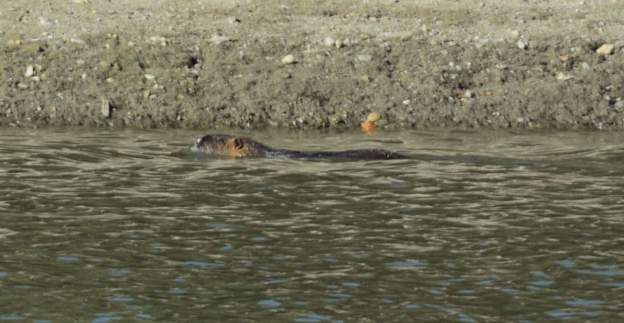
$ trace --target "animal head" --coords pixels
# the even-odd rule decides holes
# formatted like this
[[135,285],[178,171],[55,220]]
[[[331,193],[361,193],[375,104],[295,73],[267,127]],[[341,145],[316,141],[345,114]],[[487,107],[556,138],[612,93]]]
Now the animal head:
[[218,157],[237,158],[247,157],[252,155],[250,148],[256,143],[246,138],[227,135],[208,135],[196,139],[195,145],[192,148],[192,150],[201,152],[210,155]]

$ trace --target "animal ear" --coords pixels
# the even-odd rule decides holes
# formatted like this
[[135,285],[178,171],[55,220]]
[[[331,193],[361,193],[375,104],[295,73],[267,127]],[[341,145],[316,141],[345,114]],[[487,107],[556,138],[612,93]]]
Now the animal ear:
[[235,138],[234,139],[234,147],[238,150],[242,149],[244,147],[244,143],[242,139],[243,138],[237,137]]

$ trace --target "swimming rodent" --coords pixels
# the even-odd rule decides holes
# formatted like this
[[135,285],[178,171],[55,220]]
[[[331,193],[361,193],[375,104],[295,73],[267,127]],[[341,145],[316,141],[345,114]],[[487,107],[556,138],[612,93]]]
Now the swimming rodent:
[[365,160],[403,159],[408,157],[398,153],[381,149],[365,149],[334,151],[301,151],[282,149],[275,149],[246,137],[242,137],[220,134],[210,134],[197,139],[191,150],[201,152],[214,157],[239,158],[255,157],[278,158],[328,159]]

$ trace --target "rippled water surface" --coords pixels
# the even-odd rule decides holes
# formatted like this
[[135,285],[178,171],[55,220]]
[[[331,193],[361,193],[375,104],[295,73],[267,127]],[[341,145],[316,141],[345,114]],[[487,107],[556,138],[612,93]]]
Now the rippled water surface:
[[18,130],[0,129],[0,320],[113,322],[118,321],[191,321],[380,322],[384,321],[539,322],[547,320],[624,321],[624,133],[535,133],[431,131],[362,134],[259,133],[247,134],[272,146],[310,150],[380,147],[411,155],[409,160],[381,161],[275,160],[266,159],[216,160],[194,155],[186,150],[200,131],[156,131]]

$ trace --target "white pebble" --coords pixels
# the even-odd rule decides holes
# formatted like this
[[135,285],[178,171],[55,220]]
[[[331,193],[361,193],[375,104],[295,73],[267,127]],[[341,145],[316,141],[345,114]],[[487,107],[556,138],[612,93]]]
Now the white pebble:
[[294,64],[296,62],[295,57],[291,54],[284,56],[281,61],[281,63],[286,65],[290,64]]
[[31,77],[33,76],[35,72],[34,71],[34,67],[32,65],[28,65],[26,69],[26,71],[24,75],[26,77]]
[[331,47],[335,45],[336,44],[336,40],[333,37],[329,36],[323,40],[323,44],[328,47]]
[[611,55],[613,52],[615,47],[614,44],[603,44],[603,45],[599,47],[596,51],[597,54],[604,55]]
[[528,48],[529,47],[528,42],[527,42],[524,40],[520,39],[519,41],[518,39],[517,46],[518,48],[523,49],[523,50]]

